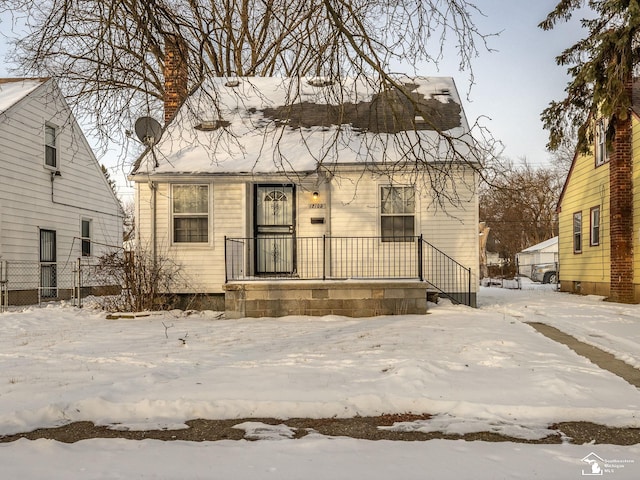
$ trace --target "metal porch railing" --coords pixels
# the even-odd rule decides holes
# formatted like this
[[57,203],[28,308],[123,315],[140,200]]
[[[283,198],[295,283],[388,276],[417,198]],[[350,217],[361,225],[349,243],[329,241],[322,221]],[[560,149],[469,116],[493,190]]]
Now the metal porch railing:
[[282,279],[317,280],[362,279],[413,279],[425,282],[440,294],[456,302],[472,306],[471,269],[462,265],[426,241],[420,235],[397,238],[381,237],[345,237],[341,236],[295,237],[288,235],[270,235],[257,237],[233,238],[225,237],[225,281],[252,281]]
[[422,260],[424,281],[428,283],[441,294],[447,297],[455,303],[463,304],[469,306],[473,305],[471,282],[472,282],[471,269],[461,264],[434,246],[427,242],[421,236],[422,250]]

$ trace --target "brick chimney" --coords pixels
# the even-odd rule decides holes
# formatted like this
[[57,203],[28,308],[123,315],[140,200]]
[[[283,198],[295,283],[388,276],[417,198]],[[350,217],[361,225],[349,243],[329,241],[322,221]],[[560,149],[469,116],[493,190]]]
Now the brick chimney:
[[185,41],[180,36],[173,34],[166,34],[165,39],[164,78],[164,120],[166,125],[171,121],[187,96],[188,66],[185,59],[187,52]]
[[[633,279],[633,164],[632,127],[631,113],[627,112],[626,118],[617,117],[615,125],[615,135],[613,141],[613,148],[609,164],[610,174],[610,233],[611,241],[610,252],[611,260],[610,301],[626,303],[635,303]],[[630,78],[627,82],[628,95],[632,98],[633,82]]]

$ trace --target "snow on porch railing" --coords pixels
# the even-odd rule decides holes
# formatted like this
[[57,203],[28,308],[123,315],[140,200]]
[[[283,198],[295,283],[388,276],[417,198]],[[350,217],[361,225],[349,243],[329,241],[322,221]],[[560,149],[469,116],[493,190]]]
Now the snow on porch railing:
[[276,279],[323,280],[354,279],[413,279],[427,282],[441,294],[450,298],[455,302],[471,305],[471,271],[427,242],[420,236],[394,237],[295,237],[283,234],[241,238],[225,238],[225,281],[242,281]]

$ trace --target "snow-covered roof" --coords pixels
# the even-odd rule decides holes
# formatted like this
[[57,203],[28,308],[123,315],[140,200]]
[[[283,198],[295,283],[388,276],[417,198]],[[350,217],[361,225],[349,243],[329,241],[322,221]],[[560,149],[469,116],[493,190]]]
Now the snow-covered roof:
[[4,112],[48,80],[45,78],[0,78],[0,113]]
[[379,87],[364,79],[344,79],[338,83],[321,79],[295,78],[254,77],[250,78],[215,78],[187,99],[172,122],[165,129],[159,142],[137,160],[133,174],[214,173],[244,174],[315,171],[319,166],[403,161],[414,165],[413,155],[425,161],[451,158],[451,143],[444,141],[439,131],[455,137],[457,150],[467,152],[472,141],[467,122],[454,81],[449,77],[402,77],[397,80],[404,90],[391,89],[381,92]]
[[540,251],[548,248],[558,244],[558,236],[554,237],[527,248],[523,250],[521,253],[526,253]]

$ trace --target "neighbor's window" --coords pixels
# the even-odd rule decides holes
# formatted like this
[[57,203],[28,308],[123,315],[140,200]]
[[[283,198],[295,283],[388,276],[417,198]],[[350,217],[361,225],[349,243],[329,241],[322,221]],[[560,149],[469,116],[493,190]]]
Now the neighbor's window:
[[57,157],[56,134],[56,129],[54,126],[46,124],[45,127],[45,164],[50,167],[54,168],[58,167]]
[[578,212],[573,214],[573,234],[574,244],[573,248],[575,253],[581,253],[582,249],[582,213]]
[[590,245],[595,246],[599,245],[600,241],[600,206],[591,208],[590,214]]
[[82,256],[91,256],[91,220],[86,219],[82,219],[81,224],[81,250]]
[[204,243],[208,242],[209,197],[209,190],[208,185],[173,185],[172,190],[173,237],[173,241],[177,243]]
[[412,241],[415,233],[414,227],[415,221],[415,192],[413,187],[399,187],[383,186],[381,189],[381,234],[383,242]]
[[596,142],[595,149],[595,158],[596,166],[599,166],[609,161],[609,151],[608,153],[606,134],[608,126],[608,122],[604,119],[600,119],[596,124],[595,141]]

